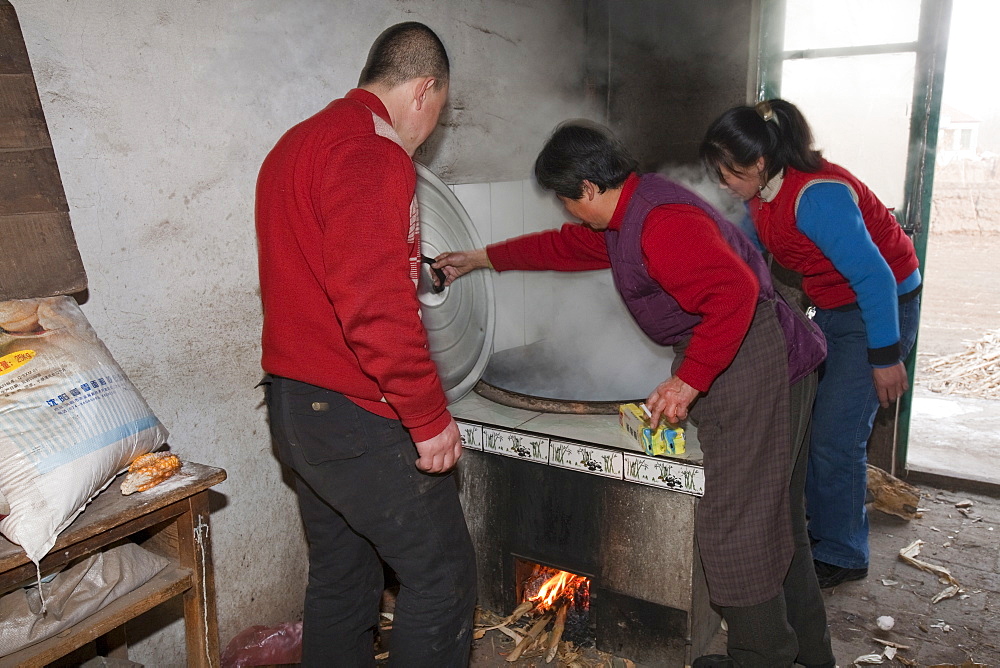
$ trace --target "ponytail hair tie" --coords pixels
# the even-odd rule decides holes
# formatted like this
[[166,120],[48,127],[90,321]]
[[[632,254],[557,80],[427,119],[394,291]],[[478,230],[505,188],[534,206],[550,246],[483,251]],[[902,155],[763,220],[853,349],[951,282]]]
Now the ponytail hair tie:
[[768,101],[761,101],[756,104],[754,108],[758,115],[766,122],[773,121],[777,124],[778,122],[773,109]]

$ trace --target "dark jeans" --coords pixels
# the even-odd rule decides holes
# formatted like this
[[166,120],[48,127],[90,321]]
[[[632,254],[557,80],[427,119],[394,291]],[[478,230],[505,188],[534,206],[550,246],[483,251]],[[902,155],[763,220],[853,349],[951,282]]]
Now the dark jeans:
[[816,386],[816,374],[812,373],[790,389],[791,434],[793,438],[793,465],[789,488],[795,551],[783,584],[783,594],[757,605],[742,607],[725,607],[721,609],[728,626],[727,653],[740,668],[769,668],[788,667],[794,664],[831,667],[835,665],[822,595],[815,572],[806,525],[804,493],[808,456],[810,410]]
[[459,501],[454,475],[427,475],[414,468],[417,454],[411,438],[398,421],[382,418],[359,408],[341,394],[287,378],[271,377],[264,380],[271,430],[280,461],[294,471],[300,509],[309,544],[309,577],[304,608],[303,666],[374,666],[373,637],[383,585],[382,558],[395,572],[400,583],[392,627],[389,665],[410,668],[444,668],[468,666],[476,591],[475,555]]
[[[865,504],[867,489],[867,443],[871,434],[879,403],[868,355],[867,331],[860,310],[840,311],[819,309],[814,319],[826,336],[828,353],[823,365],[814,410],[806,491],[809,533],[813,542],[812,554],[816,560],[851,569],[867,568],[869,564],[869,522]],[[904,357],[908,354],[917,334],[920,296],[899,305],[900,346]]]

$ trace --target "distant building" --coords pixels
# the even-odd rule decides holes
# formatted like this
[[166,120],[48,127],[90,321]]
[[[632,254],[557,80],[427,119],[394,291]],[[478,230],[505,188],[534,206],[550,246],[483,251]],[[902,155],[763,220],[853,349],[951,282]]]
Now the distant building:
[[936,162],[946,165],[957,159],[974,159],[977,155],[979,128],[981,124],[980,120],[947,104],[942,104],[940,119]]

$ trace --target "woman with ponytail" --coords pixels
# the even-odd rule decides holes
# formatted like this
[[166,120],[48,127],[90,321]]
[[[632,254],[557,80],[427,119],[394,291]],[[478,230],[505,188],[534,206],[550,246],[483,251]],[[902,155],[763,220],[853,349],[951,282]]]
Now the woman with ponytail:
[[701,145],[701,159],[722,185],[744,200],[760,244],[784,267],[802,275],[802,289],[816,308],[815,320],[827,339],[828,356],[823,365],[814,407],[806,489],[808,528],[819,586],[828,587],[868,576],[868,520],[865,508],[867,463],[866,448],[878,406],[888,407],[908,390],[908,378],[903,362],[915,340],[922,282],[914,247],[890,211],[863,182],[842,167],[826,161],[814,147],[811,129],[796,105],[775,98],[755,105],[730,108],[711,124]]

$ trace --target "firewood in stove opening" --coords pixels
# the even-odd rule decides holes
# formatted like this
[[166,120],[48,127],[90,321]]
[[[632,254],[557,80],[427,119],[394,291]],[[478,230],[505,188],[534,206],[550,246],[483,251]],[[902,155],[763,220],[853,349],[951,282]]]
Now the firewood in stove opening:
[[517,645],[511,653],[507,656],[506,661],[511,662],[517,661],[549,623],[553,618],[553,613],[550,611],[543,614],[534,624],[529,630],[527,634]]
[[559,644],[563,634],[568,610],[571,602],[567,599],[563,599],[558,607],[552,632],[548,642],[547,651],[545,658],[545,663],[551,663],[558,651]]

